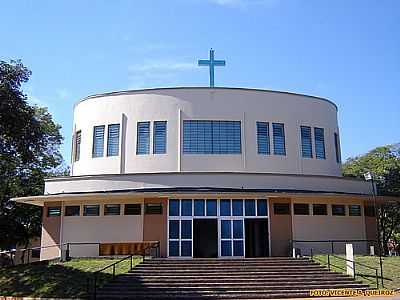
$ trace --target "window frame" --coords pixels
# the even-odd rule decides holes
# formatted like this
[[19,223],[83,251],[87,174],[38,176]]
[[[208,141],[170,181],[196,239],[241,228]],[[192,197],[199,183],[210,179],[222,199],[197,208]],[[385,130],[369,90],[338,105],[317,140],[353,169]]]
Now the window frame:
[[[154,121],[153,124],[153,154],[167,154],[167,150],[168,130],[168,122],[166,121]],[[163,125],[164,127],[160,129],[161,128],[156,128],[160,125]],[[156,131],[161,129],[161,133]],[[159,150],[158,147],[162,147]],[[160,139],[162,140],[160,142],[159,138]]]
[[[95,125],[97,126],[93,126],[93,130],[92,149],[92,158],[95,158],[104,157],[104,153],[105,135],[105,125]],[[100,134],[99,137],[96,133],[96,129],[102,129],[102,134]],[[96,141],[98,140],[98,139],[102,141],[101,145],[97,145]]]
[[[69,217],[80,216],[81,214],[81,206],[79,205],[66,205],[64,209],[64,216]],[[72,212],[72,214],[68,212],[68,208],[69,209],[71,208],[78,208],[78,212],[77,214],[73,214]]]
[[[286,156],[286,139],[285,128],[284,123],[279,123],[275,122],[273,123],[272,124],[273,142],[273,146],[274,152],[273,150],[274,155],[285,156]],[[282,135],[278,134],[278,131],[281,131]],[[278,148],[278,145],[282,145],[282,148]],[[281,141],[278,140],[281,139]]]
[[325,136],[325,132],[324,128],[318,127],[314,127],[314,141],[315,153],[315,157],[316,159],[325,160],[326,158],[326,153]]
[[[123,215],[130,216],[138,216],[142,215],[142,204],[140,203],[126,203],[125,205],[124,203],[124,208]],[[128,208],[126,208],[131,206],[135,206],[136,208],[139,207],[139,213],[126,213],[128,212]],[[133,208],[129,208],[131,209]]]
[[[310,214],[310,204],[308,203],[293,203],[293,213],[294,215],[305,216],[309,216]],[[306,213],[302,213],[303,211],[299,210],[298,211],[299,207],[307,208]]]
[[[328,216],[328,205],[324,203],[313,203],[312,206],[312,215],[315,216]],[[316,213],[317,210],[315,209],[319,206],[320,207],[324,207],[324,213]]]
[[[84,204],[83,207],[83,213],[82,215],[86,217],[96,217],[100,216],[101,213],[100,208],[100,204]],[[87,209],[89,207],[97,207],[97,209],[98,213],[96,214],[88,214]]]
[[[346,205],[342,204],[331,204],[331,210],[332,216],[345,216],[347,215],[346,210]],[[339,207],[343,208],[343,213],[338,214],[337,212],[335,213],[334,207]]]
[[[115,123],[113,124],[109,124],[107,130],[107,157],[118,156],[119,156],[120,148],[120,125],[119,123]],[[112,132],[113,128],[115,128],[116,132]],[[115,136],[111,136],[114,135],[115,133]]]
[[[121,204],[115,203],[106,203],[108,204],[104,204],[103,211],[104,216],[120,216],[121,214]],[[107,207],[118,207],[118,214],[114,213],[110,213],[110,211],[107,211]]]
[[[363,215],[362,214],[361,205],[359,204],[349,204],[348,206],[349,216],[355,217],[359,217]],[[354,207],[358,207],[357,211],[359,212],[356,214],[354,214],[354,210],[353,212]]]
[[301,148],[301,154],[302,158],[308,159],[312,159],[314,157],[313,148],[312,128],[311,126],[301,125],[300,128]]
[[81,145],[82,137],[82,132],[81,130],[77,130],[75,134],[75,143],[74,158],[74,162],[76,162],[80,160]]
[[136,155],[149,155],[150,153],[150,149],[151,137],[150,139],[151,131],[151,122],[149,121],[138,121],[137,124],[137,134],[136,151]]
[[[61,206],[48,206],[46,210],[47,212],[47,217],[60,217],[62,213],[62,211]],[[54,210],[58,212],[55,214],[54,214],[49,211],[51,211]]]
[[[273,209],[274,215],[291,215],[291,207],[290,203],[282,203],[277,202],[273,203]],[[286,209],[287,207],[287,211],[280,211],[276,209],[280,206],[285,206]]]
[[[271,155],[271,146],[270,135],[269,122],[261,121],[257,121],[256,124],[257,144],[257,154],[264,155]],[[265,146],[262,144],[265,143]]]

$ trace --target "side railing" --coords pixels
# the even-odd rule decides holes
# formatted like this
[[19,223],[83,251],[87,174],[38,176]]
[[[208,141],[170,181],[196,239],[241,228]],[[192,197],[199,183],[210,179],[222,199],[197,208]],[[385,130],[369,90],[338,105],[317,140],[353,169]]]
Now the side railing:
[[[308,256],[313,260],[327,265],[328,269],[330,270],[334,267],[345,272],[347,271],[347,264],[350,264],[350,266],[353,271],[352,273],[354,278],[357,276],[362,277],[368,281],[375,283],[377,290],[379,287],[379,279],[381,279],[381,287],[384,287],[383,278],[384,280],[383,273],[382,259],[380,251],[377,251],[380,264],[380,268],[373,267],[363,263],[348,259],[336,254],[345,254],[345,245],[348,243],[355,245],[355,253],[359,252],[364,255],[368,254],[370,255],[375,255],[375,251],[367,248],[374,245],[374,249],[379,247],[375,240],[299,240],[290,240],[290,248],[293,256]],[[360,272],[355,272],[361,268],[359,267],[373,271],[373,275],[364,274]],[[332,262],[332,258],[344,262],[345,266],[344,268],[333,263]],[[326,257],[326,261],[315,255],[318,254]],[[368,250],[373,251],[369,254]],[[321,246],[319,248],[315,245]],[[372,282],[371,276],[374,280]]]
[[[89,299],[97,299],[98,288],[107,283],[107,280],[99,280],[103,272],[107,270],[112,269],[111,276],[111,281],[117,276],[116,270],[117,266],[121,264],[129,259],[130,261],[129,270],[127,271],[132,271],[133,267],[133,259],[138,253],[132,253],[116,262],[104,267],[101,269],[96,271],[92,274],[91,278],[87,278],[87,294]],[[159,241],[148,244],[150,245],[144,248],[140,254],[142,261],[156,257],[160,257],[160,242]],[[156,255],[152,256],[152,251],[154,251]]]

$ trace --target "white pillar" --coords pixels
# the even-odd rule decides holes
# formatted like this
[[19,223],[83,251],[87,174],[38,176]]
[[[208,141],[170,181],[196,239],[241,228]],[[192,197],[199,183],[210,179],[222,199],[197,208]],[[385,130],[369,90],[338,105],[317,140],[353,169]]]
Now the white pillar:
[[354,267],[354,263],[353,265],[354,260],[353,249],[353,245],[351,244],[346,244],[346,265],[347,275],[354,277],[355,272]]
[[370,247],[370,254],[371,256],[375,256],[375,248],[372,244]]

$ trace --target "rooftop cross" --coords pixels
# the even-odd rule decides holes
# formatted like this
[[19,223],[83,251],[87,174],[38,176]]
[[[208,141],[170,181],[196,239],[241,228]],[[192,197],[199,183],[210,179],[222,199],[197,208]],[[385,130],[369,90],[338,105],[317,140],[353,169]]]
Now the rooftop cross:
[[211,47],[210,52],[209,60],[201,60],[203,59],[198,60],[198,66],[208,66],[209,68],[210,83],[210,87],[214,87],[214,66],[225,66],[226,63],[225,60],[215,60],[214,57],[214,51]]

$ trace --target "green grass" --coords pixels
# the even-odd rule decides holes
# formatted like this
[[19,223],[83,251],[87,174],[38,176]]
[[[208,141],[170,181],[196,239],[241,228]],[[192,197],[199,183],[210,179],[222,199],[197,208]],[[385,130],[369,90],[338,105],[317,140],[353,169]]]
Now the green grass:
[[[356,279],[368,284],[373,288],[377,287],[376,286],[375,271],[362,266],[356,263],[364,264],[378,269],[378,275],[380,275],[380,268],[379,257],[371,256],[355,256],[356,266],[355,266],[357,274],[361,274],[367,277],[367,278],[360,276],[356,276]],[[396,289],[400,288],[400,257],[391,256],[393,257],[382,257],[383,266],[384,282],[384,287],[390,289]],[[330,257],[330,262],[332,266],[331,270],[346,273],[341,269],[345,268],[345,261],[341,259],[334,257]],[[327,265],[327,255],[316,255],[315,257],[317,262]],[[379,286],[381,289],[381,282],[379,279]],[[344,255],[340,257],[345,258]]]
[[[43,263],[37,264],[23,265],[12,267],[0,268],[0,296],[19,296],[42,297],[64,297],[77,298],[86,296],[87,284],[87,278],[93,278],[93,272],[120,260],[120,258],[88,259],[72,259],[71,261],[63,263],[51,263],[47,264]],[[116,265],[116,274],[126,273],[130,267],[129,259]],[[112,279],[112,267],[100,273],[99,280],[100,285],[108,280]],[[133,265],[137,264],[141,261],[140,257],[133,259]]]

